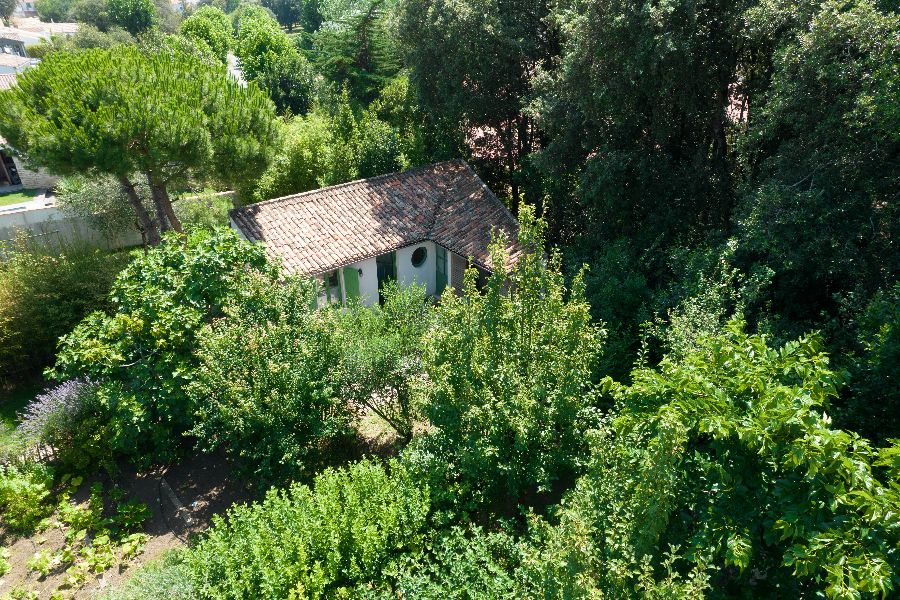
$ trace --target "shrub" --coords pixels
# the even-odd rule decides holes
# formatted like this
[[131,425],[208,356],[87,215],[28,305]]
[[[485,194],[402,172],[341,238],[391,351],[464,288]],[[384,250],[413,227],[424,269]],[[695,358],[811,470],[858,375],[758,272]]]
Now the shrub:
[[420,549],[429,505],[427,490],[421,488],[394,462],[390,473],[374,462],[364,461],[338,471],[327,471],[317,477],[314,488],[294,484],[288,491],[272,489],[261,503],[231,509],[226,518],[215,517],[213,526],[189,556],[188,562],[195,581],[198,597],[207,599],[276,598],[352,597],[352,590],[362,582],[384,582],[408,553]]
[[26,448],[37,448],[69,472],[82,471],[95,464],[108,461],[110,457],[110,446],[106,434],[106,417],[99,408],[97,397],[98,386],[85,380],[70,380],[35,397],[21,414],[17,432],[24,442]]
[[3,526],[15,533],[27,533],[35,528],[38,522],[52,512],[52,506],[47,502],[53,481],[53,471],[48,467],[34,463],[27,463],[22,466],[0,465],[0,514]]
[[203,193],[181,198],[174,203],[173,207],[177,216],[185,228],[203,228],[211,230],[228,225],[229,221],[228,211],[233,207],[231,196],[226,194]]
[[220,61],[225,64],[231,41],[231,24],[227,16],[219,9],[213,6],[202,6],[195,11],[180,24],[180,34],[196,44],[201,45]]
[[329,119],[317,111],[302,117],[294,117],[283,128],[282,145],[268,169],[263,173],[251,194],[253,201],[260,201],[315,189],[326,183],[328,169],[328,154],[332,136]]
[[49,247],[29,242],[20,236],[13,244],[6,257],[0,264],[0,378],[16,378],[32,374],[47,365],[53,357],[59,337],[69,332],[89,312],[103,309],[108,306],[107,295],[114,278],[128,260],[126,255],[107,252],[67,243],[58,252]]
[[431,474],[455,491],[458,498],[511,511],[519,501],[535,502],[536,497],[525,499],[526,494],[550,492],[558,481],[564,482],[576,473],[578,456],[586,450],[582,419],[589,415],[592,402],[591,379],[603,332],[592,323],[579,276],[566,294],[557,256],[546,259],[543,248],[543,223],[534,218],[529,208],[520,211],[519,241],[525,248],[514,270],[509,273],[502,238],[492,244],[493,270],[483,295],[476,288],[476,271],[467,271],[463,298],[446,293],[437,309],[435,322],[425,341],[424,366],[432,387],[423,412],[437,431],[424,442],[435,453],[443,473]]
[[514,537],[502,532],[486,532],[476,527],[467,530],[461,527],[455,527],[429,545],[425,553],[410,558],[400,571],[394,589],[383,593],[383,598],[414,598],[424,600],[460,600],[474,598],[509,599],[524,598],[515,579],[521,556],[521,547]]
[[163,461],[173,457],[185,431],[193,424],[193,407],[184,391],[198,362],[194,354],[198,333],[206,322],[223,314],[223,308],[242,288],[243,283],[253,272],[275,282],[276,270],[267,264],[263,248],[242,241],[232,230],[221,229],[214,231],[199,230],[186,235],[169,235],[163,244],[148,251],[134,253],[132,262],[118,277],[111,292],[112,310],[110,314],[94,312],[61,341],[57,362],[51,374],[60,379],[86,376],[104,383],[98,390],[98,400],[110,416],[108,439],[114,450],[137,459]]
[[424,384],[421,377],[422,340],[430,321],[430,307],[426,301],[425,287],[413,285],[407,286],[391,282],[382,291],[384,295],[384,307],[351,306],[340,315],[338,337],[341,341],[340,386],[343,397],[356,406],[368,408],[389,424],[403,440],[408,442],[412,438],[414,420],[418,412],[415,400],[418,391]]
[[101,596],[101,600],[193,600],[197,597],[185,558],[185,550],[176,549],[166,551],[162,556],[145,564],[135,571],[124,584]]
[[310,307],[315,301],[317,288],[312,281],[294,279],[276,287],[266,279],[256,279],[238,302],[226,308],[227,317],[202,330],[196,353],[198,365],[188,392],[197,415],[197,422],[192,432],[203,450],[212,451],[220,447],[255,480],[282,481],[307,473],[323,459],[330,444],[350,435],[349,416],[331,371],[339,360],[340,339],[334,334],[334,325],[327,311],[315,314]]
[[[67,214],[83,220],[111,243],[120,243],[126,240],[126,236],[139,232],[134,211],[120,183],[110,176],[89,176],[76,175],[61,179],[57,186],[57,199],[59,207]],[[135,186],[146,208],[150,209],[151,205],[149,187],[143,183]]]
[[538,581],[585,581],[617,598],[616,590],[634,589],[645,569],[668,571],[664,548],[679,547],[675,570],[708,580],[722,596],[734,596],[752,585],[756,595],[799,596],[809,593],[844,598],[867,592],[885,595],[895,586],[897,529],[893,516],[900,507],[900,496],[893,482],[897,468],[898,446],[876,451],[856,435],[832,428],[823,409],[842,381],[841,374],[830,371],[819,340],[810,336],[776,349],[768,347],[764,338],[745,334],[741,323],[731,322],[724,333],[699,338],[694,349],[676,358],[666,357],[657,369],[641,368],[633,373],[634,385],[617,391],[623,410],[610,427],[592,436],[592,464],[560,510],[560,524],[543,553]]

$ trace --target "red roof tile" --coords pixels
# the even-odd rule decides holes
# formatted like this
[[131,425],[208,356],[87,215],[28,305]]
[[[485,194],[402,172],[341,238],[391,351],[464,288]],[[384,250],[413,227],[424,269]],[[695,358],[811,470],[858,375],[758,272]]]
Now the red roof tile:
[[510,241],[507,249],[512,264],[520,252],[516,239],[517,224],[515,218],[463,160],[456,160],[412,169],[404,172],[365,179],[253,204],[231,211],[231,219],[248,239],[264,243],[270,256],[280,257],[287,273],[317,274],[426,240],[437,243],[485,268],[490,266],[488,248],[493,230],[503,231]]

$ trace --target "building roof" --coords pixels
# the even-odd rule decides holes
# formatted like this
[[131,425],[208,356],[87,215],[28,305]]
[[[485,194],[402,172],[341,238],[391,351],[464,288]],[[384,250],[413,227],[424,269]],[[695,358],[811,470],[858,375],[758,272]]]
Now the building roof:
[[507,234],[509,262],[514,263],[521,251],[516,240],[517,220],[463,160],[455,160],[412,169],[404,172],[365,179],[249,205],[230,211],[231,220],[249,240],[263,242],[270,257],[280,257],[287,273],[314,275],[427,240],[431,240],[487,269],[490,265],[488,246],[495,229]]
[[0,73],[0,90],[8,89],[13,86],[16,82],[17,77],[17,73]]
[[19,56],[19,55],[0,52],[0,67],[10,67],[18,69],[22,68],[35,62],[35,59]]

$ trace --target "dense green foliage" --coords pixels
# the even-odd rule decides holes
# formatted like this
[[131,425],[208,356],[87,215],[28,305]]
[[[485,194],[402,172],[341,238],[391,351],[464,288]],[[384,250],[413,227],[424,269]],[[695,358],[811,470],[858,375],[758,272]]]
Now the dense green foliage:
[[414,425],[419,412],[419,397],[424,384],[421,377],[423,337],[430,325],[431,313],[426,298],[425,288],[417,285],[402,286],[390,281],[381,291],[384,298],[383,306],[368,308],[355,304],[342,314],[338,324],[337,334],[340,338],[341,356],[340,388],[343,396],[353,405],[370,410],[383,420],[406,442],[412,439]]
[[312,103],[313,73],[305,57],[300,54],[286,34],[281,31],[278,23],[261,6],[248,4],[241,7],[235,14],[235,51],[243,74],[249,81],[253,81],[269,93],[280,112],[288,111],[293,114],[304,114]]
[[144,32],[152,27],[156,18],[156,8],[152,0],[107,0],[109,14],[112,21],[126,30],[133,35]]
[[[82,172],[112,175],[121,182],[149,243],[159,243],[159,233],[182,227],[171,206],[170,189],[191,179],[234,182],[265,167],[274,133],[272,104],[253,86],[243,87],[225,74],[224,67],[209,65],[196,56],[166,45],[156,50],[144,52],[133,46],[124,45],[106,49],[51,53],[40,65],[18,77],[18,85],[0,93],[0,132],[18,149],[26,153],[33,162],[61,175]],[[155,210],[154,217],[144,208],[135,190],[135,173],[146,178]],[[73,97],[72,88],[84,91]]]
[[61,248],[43,246],[36,242],[28,242],[23,238],[13,243],[0,263],[0,380],[6,381],[37,374],[52,361],[56,351],[58,337],[66,334],[87,314],[107,305],[107,295],[116,275],[128,260],[125,254],[111,254],[92,248],[67,243]]
[[231,44],[231,24],[227,16],[220,10],[211,6],[202,6],[183,21],[180,26],[180,35],[192,40],[196,44],[203,45],[216,57],[224,63],[227,59],[227,54]]
[[557,255],[548,263],[543,254],[543,229],[527,209],[522,209],[519,241],[525,249],[514,272],[507,272],[503,238],[493,246],[493,270],[483,295],[475,288],[475,271],[469,271],[462,298],[449,294],[435,312],[435,323],[426,342],[424,369],[432,384],[424,413],[437,431],[419,442],[433,455],[434,494],[438,499],[438,480],[444,493],[478,505],[501,501],[500,510],[514,511],[518,502],[535,503],[534,494],[554,491],[560,482],[567,483],[576,473],[576,457],[586,450],[583,432],[590,419],[592,369],[600,348],[602,331],[592,324],[580,277],[567,292],[562,280]]
[[254,273],[274,279],[276,273],[268,266],[262,249],[242,242],[233,232],[222,230],[213,233],[198,231],[185,237],[171,235],[153,252],[135,252],[131,262],[119,275],[110,293],[111,307],[110,313],[94,312],[62,340],[53,375],[60,380],[85,376],[104,383],[97,395],[108,420],[104,437],[115,451],[140,461],[158,462],[176,455],[184,434],[193,424],[192,404],[186,390],[199,359],[195,353],[199,334],[207,321],[221,315],[230,298],[242,290],[244,281]]
[[265,598],[354,598],[357,585],[386,578],[403,559],[404,554],[420,547],[429,506],[428,491],[419,488],[398,463],[390,464],[390,473],[375,463],[363,461],[341,471],[327,471],[317,477],[313,489],[297,484],[285,491],[272,490],[260,504],[232,508],[225,519],[218,518],[214,527],[188,559],[195,578],[198,597],[212,599]]
[[196,408],[196,424],[192,432],[203,450],[210,451],[220,447],[255,480],[278,482],[314,472],[328,454],[329,444],[344,442],[350,437],[349,416],[344,407],[333,371],[339,360],[340,339],[335,335],[333,319],[325,313],[316,314],[309,306],[315,302],[318,289],[308,280],[289,280],[273,289],[270,277],[249,281],[237,304],[233,302],[222,309],[226,318],[219,320],[200,333],[200,343],[195,353],[198,363],[188,394]]
[[47,502],[53,481],[53,471],[42,465],[30,464],[20,467],[9,465],[0,465],[0,511],[3,527],[17,533],[24,533],[34,529],[38,522],[52,512],[52,506]]

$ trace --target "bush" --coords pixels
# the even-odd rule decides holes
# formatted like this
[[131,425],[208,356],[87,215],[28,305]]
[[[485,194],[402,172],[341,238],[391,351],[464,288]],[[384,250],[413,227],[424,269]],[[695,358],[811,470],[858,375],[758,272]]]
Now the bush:
[[212,6],[202,6],[195,11],[180,24],[180,34],[197,45],[201,45],[221,62],[225,64],[231,41],[231,24],[227,16],[219,9]]
[[53,471],[48,467],[34,463],[28,463],[22,466],[0,465],[0,523],[14,533],[29,533],[45,517],[52,513],[52,506],[47,502],[53,481]]
[[[133,208],[120,183],[110,176],[86,176],[76,175],[61,179],[57,186],[57,199],[59,207],[67,214],[85,221],[111,243],[116,244],[123,243],[127,237],[139,231]],[[143,199],[146,208],[151,209],[150,193],[147,185],[143,183],[135,186],[139,196]]]
[[327,471],[317,477],[314,488],[294,484],[288,491],[271,489],[263,502],[232,508],[226,518],[214,517],[214,525],[189,556],[188,562],[195,581],[198,597],[209,599],[231,599],[252,598],[265,599],[330,597],[348,598],[359,583],[373,582],[377,585],[389,578],[406,554],[420,549],[429,506],[428,491],[417,486],[395,462],[391,466],[391,473],[373,462],[364,461],[338,471]]
[[173,207],[177,216],[185,228],[203,228],[211,230],[221,227],[228,226],[229,222],[228,212],[233,206],[232,196],[227,194],[202,193],[200,194],[181,198],[174,203]]
[[424,600],[459,600],[475,598],[506,599],[510,600],[528,597],[522,595],[516,580],[516,574],[521,558],[521,548],[515,538],[503,532],[486,532],[476,527],[468,530],[455,526],[452,530],[430,544],[425,553],[411,558],[399,573],[394,589],[383,593],[383,598],[414,598]]
[[208,452],[220,448],[256,481],[279,482],[312,472],[328,456],[328,447],[350,435],[350,415],[339,395],[340,391],[331,372],[339,361],[341,339],[335,335],[335,327],[329,311],[314,313],[310,307],[315,302],[317,287],[310,280],[291,280],[274,287],[269,279],[254,280],[236,304],[229,305],[225,311],[227,317],[202,330],[196,353],[198,365],[187,393],[196,409],[197,422],[192,432],[201,448]]
[[640,368],[633,373],[634,385],[615,391],[623,409],[610,426],[592,435],[592,463],[559,512],[560,526],[549,534],[536,581],[581,582],[619,598],[618,590],[634,589],[647,569],[662,574],[674,565],[663,553],[666,548],[679,548],[674,569],[697,583],[705,579],[724,597],[735,596],[752,585],[755,595],[853,597],[864,591],[885,594],[895,586],[897,530],[892,516],[900,507],[900,496],[892,481],[897,468],[897,446],[877,452],[858,436],[832,428],[823,410],[841,382],[841,374],[830,371],[819,340],[810,336],[776,349],[768,347],[763,337],[746,335],[741,323],[731,322],[724,333],[699,338],[695,347],[681,357],[665,357],[658,369]]
[[125,583],[100,597],[101,600],[193,600],[197,597],[186,561],[185,555],[186,551],[181,549],[167,550],[162,556],[143,565],[132,574]]
[[33,374],[48,364],[54,355],[59,337],[71,331],[73,327],[91,311],[104,309],[108,304],[107,296],[114,278],[127,262],[127,256],[120,253],[112,253],[77,245],[66,245],[57,252],[50,248],[18,238],[0,264],[0,378],[8,379],[19,378]]
[[50,457],[69,472],[85,471],[89,466],[108,461],[110,457],[110,446],[106,434],[106,421],[99,409],[97,398],[98,385],[84,380],[70,380],[35,397],[20,415],[20,422],[17,428],[17,433],[28,449],[37,448],[41,454]]
[[446,293],[436,311],[435,323],[426,339],[424,365],[432,388],[423,412],[437,431],[425,442],[435,453],[444,473],[431,474],[446,488],[455,490],[456,497],[513,512],[518,502],[537,503],[537,494],[549,492],[576,473],[578,457],[587,449],[582,430],[592,404],[591,378],[603,332],[591,322],[589,308],[584,299],[581,278],[577,277],[568,293],[564,286],[557,255],[547,261],[543,247],[543,223],[533,217],[530,208],[520,210],[519,242],[525,249],[512,273],[507,271],[503,238],[492,244],[493,270],[483,295],[476,288],[476,271],[467,271],[463,298]]
[[418,413],[416,398],[424,383],[421,376],[422,340],[430,321],[430,307],[426,300],[425,287],[415,285],[403,286],[391,281],[382,291],[384,295],[384,307],[350,306],[340,316],[337,335],[341,341],[340,386],[343,397],[355,406],[368,408],[390,425],[406,443],[412,438],[414,421]]
[[319,112],[314,112],[302,117],[294,117],[284,126],[281,147],[268,168],[259,179],[254,190],[249,193],[253,201],[260,201],[315,189],[325,184],[328,179],[328,155],[332,137],[330,120]]
[[110,314],[94,312],[61,341],[57,362],[51,374],[60,380],[85,376],[104,384],[98,389],[98,400],[110,416],[109,442],[116,451],[143,461],[164,461],[174,456],[184,433],[193,425],[193,407],[185,391],[197,364],[195,353],[198,333],[209,320],[223,315],[223,307],[240,291],[246,279],[255,273],[274,283],[278,274],[267,262],[263,248],[243,241],[232,230],[221,229],[214,231],[199,230],[186,235],[169,235],[160,246],[133,254],[132,262],[118,277],[111,292],[112,310]]

